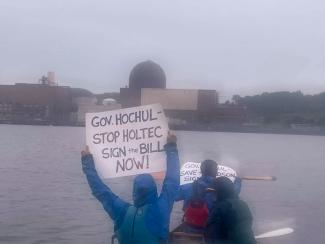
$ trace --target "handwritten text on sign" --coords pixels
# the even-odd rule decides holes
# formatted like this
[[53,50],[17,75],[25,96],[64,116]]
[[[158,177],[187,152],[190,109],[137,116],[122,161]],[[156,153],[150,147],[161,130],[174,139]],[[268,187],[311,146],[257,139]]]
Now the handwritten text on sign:
[[96,168],[103,178],[111,178],[123,176],[162,171],[166,168],[166,157],[163,151],[163,147],[166,142],[168,127],[167,121],[162,108],[159,104],[144,106],[97,113],[86,113],[86,139],[95,160]]
[[[183,164],[181,168],[180,175],[180,183],[181,185],[194,182],[197,178],[201,177],[200,163],[190,162],[186,162],[188,163]],[[237,175],[236,171],[229,167],[222,165],[218,165],[218,170],[217,177],[224,176],[228,178],[233,182],[234,182]]]

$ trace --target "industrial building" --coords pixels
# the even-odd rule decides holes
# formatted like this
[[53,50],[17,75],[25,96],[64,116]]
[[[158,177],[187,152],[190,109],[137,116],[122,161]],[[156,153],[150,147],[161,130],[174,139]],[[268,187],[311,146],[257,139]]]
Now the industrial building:
[[36,124],[47,124],[51,123],[56,124],[64,124],[69,120],[71,111],[74,109],[70,93],[70,88],[61,86],[62,87],[37,84],[32,84],[18,83],[14,85],[0,85],[0,122],[3,123]]
[[122,108],[120,104],[116,102],[116,100],[108,98],[102,100],[100,104],[98,100],[95,95],[90,95],[92,96],[74,96],[73,101],[77,108],[77,111],[73,112],[72,115],[72,123],[75,125],[81,126],[85,125],[85,117],[86,113],[98,112],[102,112],[107,111],[119,109]]
[[175,128],[185,128],[190,129],[194,127],[206,126],[206,124],[214,125],[218,124],[232,123],[239,124],[246,120],[246,114],[243,108],[236,106],[227,106],[219,104],[218,94],[216,90],[186,89],[170,89],[166,88],[166,76],[162,68],[157,64],[151,61],[145,61],[135,66],[130,74],[128,88],[120,88],[120,102],[123,108],[138,106],[156,103],[160,103],[169,119],[170,125]]
[[90,112],[95,112],[111,110],[120,108],[120,105],[112,100],[104,100],[100,105],[98,102],[96,96],[86,89],[74,88],[66,86],[58,86],[56,81],[54,72],[49,72],[47,76],[42,76],[38,84],[24,83],[17,83],[14,85],[0,85],[0,123],[13,124],[27,124],[50,125],[84,125],[85,121],[85,113]]
[[120,88],[120,93],[105,93],[96,95],[85,89],[73,88],[66,86],[59,86],[56,80],[54,72],[48,72],[47,76],[42,76],[38,84],[22,83],[18,83],[14,85],[0,85],[0,123],[27,124],[75,125],[82,126],[85,124],[85,113],[94,112],[99,112],[157,103],[161,104],[168,118],[171,128],[176,129],[211,130],[228,127],[231,125],[238,126],[246,121],[246,112],[244,108],[234,105],[219,104],[218,94],[216,90],[193,89],[170,89],[166,88],[166,75],[162,68],[157,64],[151,61],[146,61],[136,65],[132,70],[130,74],[128,87]]

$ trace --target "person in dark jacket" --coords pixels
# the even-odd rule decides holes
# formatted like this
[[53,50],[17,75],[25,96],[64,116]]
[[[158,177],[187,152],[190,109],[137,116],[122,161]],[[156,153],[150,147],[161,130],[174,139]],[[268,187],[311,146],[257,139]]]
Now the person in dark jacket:
[[88,149],[82,152],[82,167],[87,179],[93,195],[101,202],[105,210],[114,222],[114,231],[120,244],[134,244],[136,243],[151,244],[166,242],[168,238],[170,216],[173,206],[174,201],[178,191],[180,174],[178,152],[176,144],[176,137],[173,135],[168,135],[167,144],[164,146],[167,157],[167,170],[160,195],[158,197],[156,184],[151,174],[142,174],[135,177],[133,188],[133,204],[128,203],[123,200],[113,193],[109,187],[103,183],[99,177],[95,168],[93,158]]
[[213,207],[208,219],[205,235],[205,239],[207,243],[230,244],[255,244],[256,242],[252,229],[253,217],[247,204],[238,197],[233,183],[226,177],[220,177],[215,180],[214,187],[218,201]]

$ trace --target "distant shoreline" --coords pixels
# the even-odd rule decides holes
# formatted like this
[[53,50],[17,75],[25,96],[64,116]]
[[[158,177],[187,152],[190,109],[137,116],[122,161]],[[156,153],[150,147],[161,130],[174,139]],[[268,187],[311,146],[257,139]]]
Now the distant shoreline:
[[325,136],[325,127],[320,127],[315,130],[315,129],[302,129],[282,128],[269,128],[257,127],[251,128],[253,127],[235,126],[228,127],[226,126],[216,126],[212,128],[199,126],[192,126],[194,127],[188,126],[189,127],[181,126],[171,126],[172,131],[173,130],[193,131],[206,132],[218,132],[241,133],[246,133],[269,134],[273,134],[296,135],[306,135]]
[[[237,126],[229,127],[217,127],[211,128],[211,126],[204,126],[200,125],[192,126],[177,126],[173,125],[169,127],[171,130],[180,131],[203,132],[217,132],[240,133],[247,133],[266,134],[299,135],[325,136],[325,127],[320,127],[319,130],[301,130],[286,128],[250,128]],[[83,125],[78,125],[64,124],[57,125],[47,124],[39,124],[33,123],[35,124],[28,123],[24,124],[20,123],[0,123],[0,125],[15,125],[36,126],[40,126],[63,127],[86,127]]]
[[237,133],[247,133],[264,134],[268,134],[287,135],[304,135],[321,136],[325,136],[325,131],[324,129],[320,131],[316,132],[309,131],[299,131],[288,129],[239,129],[241,128],[235,129],[222,129],[208,130],[188,129],[176,129],[170,128],[173,130],[189,131],[202,132],[218,132]]

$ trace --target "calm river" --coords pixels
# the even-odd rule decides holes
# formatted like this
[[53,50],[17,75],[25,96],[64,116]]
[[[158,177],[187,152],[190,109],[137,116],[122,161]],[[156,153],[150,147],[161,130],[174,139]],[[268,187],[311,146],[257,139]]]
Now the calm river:
[[[85,143],[85,129],[72,127],[52,127],[0,125],[0,243],[83,243],[87,244],[108,243],[112,232],[112,223],[99,204],[91,195],[80,165],[80,151]],[[255,217],[254,228],[256,234],[285,227],[294,228],[295,232],[287,236],[263,240],[259,243],[286,244],[325,244],[325,189],[324,185],[325,171],[325,137],[311,136],[194,132],[177,132],[181,161],[200,161],[206,158],[216,159],[226,165],[233,167],[241,175],[274,175],[279,179],[275,182],[243,182],[241,197],[248,203]],[[131,200],[132,177],[128,177],[106,181],[114,191],[126,200]],[[181,204],[177,203],[174,208],[171,227],[175,227],[180,221],[182,215]]]

